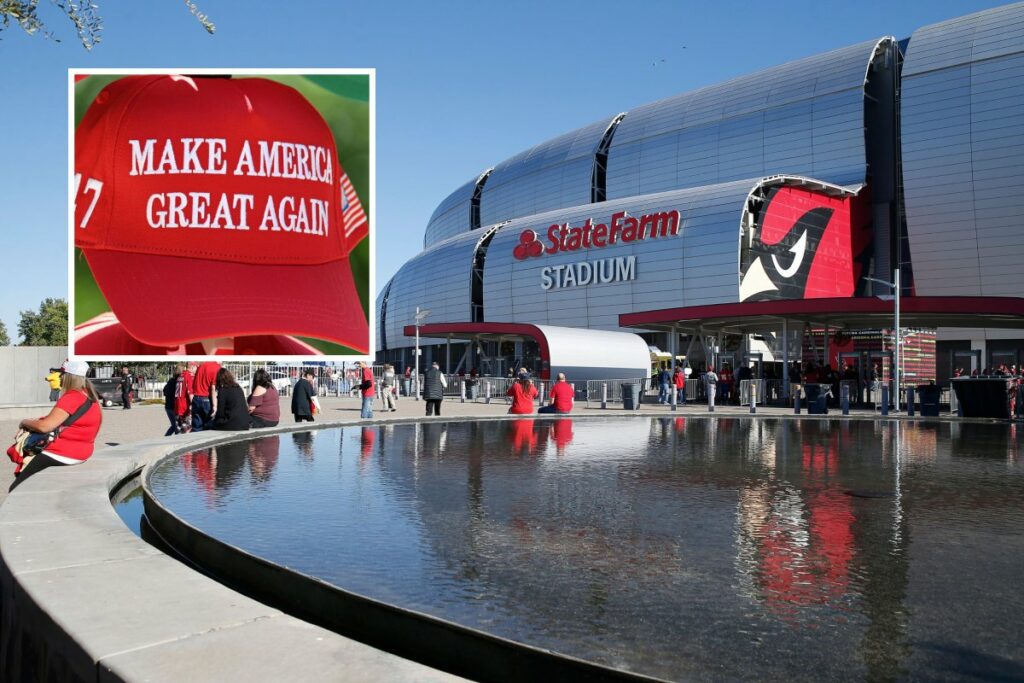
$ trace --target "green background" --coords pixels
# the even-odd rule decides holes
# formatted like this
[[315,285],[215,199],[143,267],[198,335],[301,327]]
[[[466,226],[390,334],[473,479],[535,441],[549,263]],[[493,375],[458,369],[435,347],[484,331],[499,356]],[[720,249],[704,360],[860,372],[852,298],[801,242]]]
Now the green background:
[[[369,76],[365,75],[266,75],[247,74],[233,76],[237,78],[261,77],[280,82],[297,90],[321,113],[334,137],[340,162],[357,192],[368,218],[370,214],[369,194],[370,174]],[[92,274],[87,262],[80,250],[75,248],[74,272],[75,324],[80,324],[110,309]],[[350,260],[353,276],[364,312],[369,320],[369,240],[368,236],[351,251]],[[76,128],[92,101],[105,86],[124,76],[118,75],[93,75],[75,84],[75,122]],[[323,340],[301,338],[325,354],[358,354],[355,350]]]

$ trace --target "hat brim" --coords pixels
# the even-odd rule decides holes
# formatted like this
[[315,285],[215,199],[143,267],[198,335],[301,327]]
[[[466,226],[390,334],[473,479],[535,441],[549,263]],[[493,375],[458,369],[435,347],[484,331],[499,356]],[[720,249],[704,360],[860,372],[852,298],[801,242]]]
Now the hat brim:
[[203,339],[257,335],[297,335],[318,338],[347,346],[360,353],[369,353],[369,329],[355,285],[348,258],[310,265],[246,264],[181,257],[83,249],[96,281],[118,319],[131,336],[148,345],[169,347]]

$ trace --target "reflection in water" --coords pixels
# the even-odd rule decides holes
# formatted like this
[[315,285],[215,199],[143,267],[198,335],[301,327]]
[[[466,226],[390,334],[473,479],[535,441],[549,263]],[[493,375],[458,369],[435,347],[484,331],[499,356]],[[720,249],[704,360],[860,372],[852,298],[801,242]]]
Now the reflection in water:
[[1024,655],[1015,627],[1024,604],[1016,587],[1024,554],[1024,484],[1017,431],[997,425],[927,423],[672,417],[611,419],[601,422],[535,418],[489,422],[404,424],[293,434],[290,443],[251,441],[190,453],[155,469],[150,485],[167,506],[189,522],[234,545],[351,590],[530,644],[659,677],[729,679],[942,677],[968,662],[1019,663]]
[[313,460],[315,439],[317,431],[309,431],[307,432],[292,432],[291,436],[297,452],[300,457],[304,460],[309,461]]

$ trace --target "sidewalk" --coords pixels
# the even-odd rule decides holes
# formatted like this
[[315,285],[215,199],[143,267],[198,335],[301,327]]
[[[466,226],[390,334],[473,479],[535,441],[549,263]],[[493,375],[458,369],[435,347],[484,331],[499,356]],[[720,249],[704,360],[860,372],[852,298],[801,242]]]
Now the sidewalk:
[[[136,405],[129,412],[118,406],[103,409],[103,423],[96,444],[97,449],[160,437],[169,426],[163,405]],[[715,413],[709,413],[705,404],[690,404],[679,406],[674,413],[668,405],[642,404],[636,414],[672,417],[683,416],[750,417],[749,408],[745,406],[716,406]],[[503,397],[494,399],[490,404],[468,401],[462,404],[458,397],[444,400],[441,405],[442,417],[487,416],[499,416],[507,414],[509,407]],[[320,397],[324,420],[357,419],[360,411],[361,399],[346,397]],[[405,397],[398,401],[396,413],[384,413],[379,410],[380,402],[375,402],[374,422],[386,419],[419,417],[425,415],[425,402]],[[20,418],[41,416],[47,412],[48,405],[37,408],[26,408],[23,415],[0,418],[0,437],[5,443],[4,448],[13,440]],[[601,409],[598,403],[592,403],[589,409],[584,402],[577,402],[572,415],[598,416],[604,414],[610,416],[620,416],[626,413],[619,404],[608,404],[608,409]],[[791,408],[757,406],[757,416],[820,419],[820,416],[808,416],[805,412],[795,417]],[[0,463],[0,503],[5,499],[7,490],[13,480],[13,465],[6,461]],[[291,424],[290,397],[281,397],[282,424]],[[869,409],[851,409],[850,418],[879,417]],[[832,410],[826,418],[843,418],[840,411]],[[939,418],[928,419],[953,419],[947,411]],[[889,419],[908,419],[902,413]]]

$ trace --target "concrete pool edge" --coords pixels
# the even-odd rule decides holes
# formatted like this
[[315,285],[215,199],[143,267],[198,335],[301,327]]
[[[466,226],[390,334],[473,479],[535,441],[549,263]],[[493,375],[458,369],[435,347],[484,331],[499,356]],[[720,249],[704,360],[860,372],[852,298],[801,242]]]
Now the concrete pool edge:
[[[83,466],[53,469],[22,484],[0,508],[0,612],[3,633],[0,642],[0,677],[6,680],[62,678],[84,680],[223,680],[228,677],[261,680],[312,676],[329,671],[337,680],[454,680],[451,676],[339,636],[256,602],[194,571],[143,542],[121,522],[109,501],[111,491],[126,477],[161,458],[190,449],[262,435],[336,427],[371,427],[395,423],[506,420],[508,415],[479,417],[406,418],[368,422],[348,419],[246,432],[200,433],[103,449]],[[599,420],[625,416],[646,418],[743,418],[749,416],[701,413],[635,413],[614,410],[567,416],[574,420]],[[820,416],[815,419],[880,419],[868,416]],[[750,415],[750,419],[788,417],[783,415]]]

